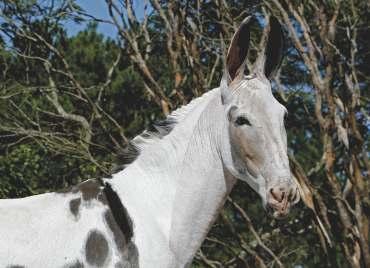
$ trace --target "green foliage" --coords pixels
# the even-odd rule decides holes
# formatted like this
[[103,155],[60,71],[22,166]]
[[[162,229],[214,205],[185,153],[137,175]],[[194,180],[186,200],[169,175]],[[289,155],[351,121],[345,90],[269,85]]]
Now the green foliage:
[[93,178],[97,171],[95,166],[88,162],[78,159],[70,158],[60,155],[54,155],[43,148],[34,144],[22,144],[10,148],[7,152],[0,156],[0,198],[8,198],[23,197],[50,191],[55,191],[89,178]]

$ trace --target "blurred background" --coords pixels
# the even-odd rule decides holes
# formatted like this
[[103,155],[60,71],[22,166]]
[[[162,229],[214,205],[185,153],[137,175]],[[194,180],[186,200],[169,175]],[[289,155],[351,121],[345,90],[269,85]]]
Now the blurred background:
[[219,84],[223,62],[223,51],[241,20],[252,13],[259,19],[252,33],[250,59],[251,63],[260,49],[259,43],[262,30],[268,16],[273,15],[279,19],[286,33],[285,57],[280,71],[272,82],[274,95],[290,111],[286,120],[290,161],[293,174],[300,183],[303,199],[288,219],[277,221],[267,217],[256,194],[244,183],[237,184],[220,215],[195,258],[191,267],[370,267],[369,236],[370,203],[369,199],[370,61],[370,2],[365,0],[274,0],[258,1],[196,0],[192,1],[68,0],[0,0],[0,198],[16,198],[60,189],[87,179],[108,176],[128,141],[143,130],[175,109]]

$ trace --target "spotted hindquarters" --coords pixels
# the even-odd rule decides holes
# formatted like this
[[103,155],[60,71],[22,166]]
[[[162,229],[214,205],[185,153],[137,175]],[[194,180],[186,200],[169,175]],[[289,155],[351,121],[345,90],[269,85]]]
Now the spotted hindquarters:
[[88,180],[59,193],[66,195],[69,212],[74,222],[78,222],[86,216],[86,211],[96,210],[96,223],[101,216],[104,227],[91,226],[82,244],[84,254],[84,258],[68,264],[66,267],[104,267],[109,264],[109,267],[116,267],[133,268],[138,267],[138,251],[136,246],[133,241],[133,224],[127,210],[122,203],[117,193],[114,191],[109,183],[103,184],[96,180]]

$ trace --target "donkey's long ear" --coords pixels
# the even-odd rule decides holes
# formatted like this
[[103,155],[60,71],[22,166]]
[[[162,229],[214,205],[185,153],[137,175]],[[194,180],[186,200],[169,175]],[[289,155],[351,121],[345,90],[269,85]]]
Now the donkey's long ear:
[[269,32],[267,40],[264,35],[262,42],[263,42],[262,46],[264,46],[261,53],[256,61],[256,70],[264,73],[267,78],[273,77],[276,72],[279,68],[281,64],[283,56],[284,42],[284,34],[281,26],[279,22],[275,17],[271,16],[269,19]]
[[265,76],[269,78],[273,77],[280,66],[283,58],[284,40],[284,34],[281,26],[279,22],[275,17],[271,16],[270,19],[270,31],[268,40],[266,48],[266,58],[264,72],[265,70]]
[[248,17],[244,19],[236,32],[233,37],[227,53],[226,62],[226,69],[229,75],[230,81],[234,80],[236,76],[241,72],[239,71],[244,71],[245,62],[248,52],[250,37],[250,24],[252,16],[248,16]]

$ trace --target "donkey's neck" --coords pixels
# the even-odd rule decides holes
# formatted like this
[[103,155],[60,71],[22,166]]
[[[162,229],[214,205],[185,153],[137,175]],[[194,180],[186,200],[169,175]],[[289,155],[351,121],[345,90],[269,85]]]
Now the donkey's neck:
[[225,120],[219,89],[215,89],[207,94],[182,117],[170,134],[145,147],[135,162],[113,177],[109,182],[117,192],[132,219],[134,227],[134,240],[139,252],[140,267],[182,267],[191,260],[202,242],[233,184],[235,180],[230,176],[226,176],[221,159],[220,153],[222,138],[225,127]]

